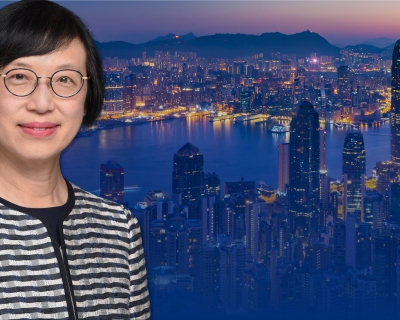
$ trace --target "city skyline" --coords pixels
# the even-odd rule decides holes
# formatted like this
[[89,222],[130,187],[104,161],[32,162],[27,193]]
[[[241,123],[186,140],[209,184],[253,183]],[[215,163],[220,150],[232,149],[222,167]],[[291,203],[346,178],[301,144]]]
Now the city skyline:
[[[137,44],[149,41],[159,36],[163,36],[169,33],[175,33],[181,35],[192,32],[197,36],[211,35],[217,33],[229,33],[260,34],[268,32],[280,32],[286,34],[292,34],[310,30],[319,34],[327,39],[331,44],[346,45],[360,43],[369,39],[385,37],[395,41],[400,37],[398,32],[400,24],[395,13],[400,11],[400,3],[392,1],[351,1],[346,3],[339,1],[221,1],[105,1],[55,1],[70,9],[82,18],[92,32],[95,39],[100,42],[117,41],[124,41]],[[0,2],[1,8],[10,2]]]

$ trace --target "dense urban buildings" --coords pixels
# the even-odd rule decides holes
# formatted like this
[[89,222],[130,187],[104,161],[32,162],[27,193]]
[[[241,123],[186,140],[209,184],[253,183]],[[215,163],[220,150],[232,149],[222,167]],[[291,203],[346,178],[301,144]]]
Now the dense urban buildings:
[[[284,138],[278,147],[278,181],[266,181],[278,188],[242,178],[230,180],[243,174],[236,172],[222,182],[218,174],[205,172],[208,157],[189,141],[173,155],[172,190],[158,190],[156,183],[153,190],[148,192],[144,200],[131,208],[141,225],[155,315],[164,316],[167,312],[176,318],[190,318],[197,312],[202,319],[212,314],[222,319],[229,316],[263,318],[266,314],[276,317],[349,318],[400,314],[400,170],[400,108],[400,64],[400,46],[398,41],[393,52],[393,66],[386,48],[379,54],[356,48],[344,48],[337,57],[309,53],[303,57],[287,52],[255,53],[251,56],[229,59],[200,57],[194,52],[148,52],[128,60],[109,58],[104,60],[109,93],[105,103],[102,121],[117,121],[126,125],[148,121],[159,121],[185,117],[208,116],[207,121],[255,122],[266,127],[268,132]],[[391,110],[391,160],[384,159],[376,164],[371,178],[366,169],[366,147],[362,133],[367,126],[377,125],[387,120]],[[342,154],[342,179],[336,180],[329,176],[326,163],[331,151],[327,146],[326,129],[347,131],[342,149],[334,151]]]

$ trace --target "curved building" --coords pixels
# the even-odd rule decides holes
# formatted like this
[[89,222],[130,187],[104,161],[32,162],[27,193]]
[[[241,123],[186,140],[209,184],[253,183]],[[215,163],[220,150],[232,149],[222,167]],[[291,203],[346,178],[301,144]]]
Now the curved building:
[[400,164],[400,39],[396,43],[393,51],[391,75],[391,114],[390,118],[391,128],[391,159],[395,164]]
[[320,183],[319,179],[320,163],[320,142],[319,117],[317,112],[309,101],[304,101],[300,104],[297,116],[293,117],[290,126],[290,152],[289,187],[288,193],[289,207],[289,219],[291,227],[291,232],[299,237],[308,237],[311,227],[317,227],[319,223],[320,205]]

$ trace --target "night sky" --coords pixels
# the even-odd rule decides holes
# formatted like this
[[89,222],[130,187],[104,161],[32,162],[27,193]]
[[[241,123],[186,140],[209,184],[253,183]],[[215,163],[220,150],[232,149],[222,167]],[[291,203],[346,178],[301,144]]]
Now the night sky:
[[[333,44],[355,44],[371,38],[385,37],[395,40],[400,39],[400,1],[269,1],[243,1],[57,1],[79,15],[85,22],[91,30],[96,40],[103,42],[121,40],[133,43],[141,43],[169,33],[182,34],[192,32],[197,36],[219,33],[235,33],[258,34],[266,32],[279,32],[290,34],[310,30],[319,34],[327,39]],[[1,7],[10,2],[0,2]]]

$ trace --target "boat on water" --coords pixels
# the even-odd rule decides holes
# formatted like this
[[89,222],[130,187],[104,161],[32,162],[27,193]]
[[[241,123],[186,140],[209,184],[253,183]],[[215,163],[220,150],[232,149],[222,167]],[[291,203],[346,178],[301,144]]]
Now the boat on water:
[[235,118],[235,122],[243,122],[252,120],[260,118],[262,116],[259,114],[245,114],[243,115],[238,116]]
[[270,132],[275,133],[285,133],[290,131],[288,127],[283,125],[277,125],[273,126],[271,130],[270,131]]
[[343,128],[343,124],[341,123],[335,123],[337,122],[334,123],[337,128]]

